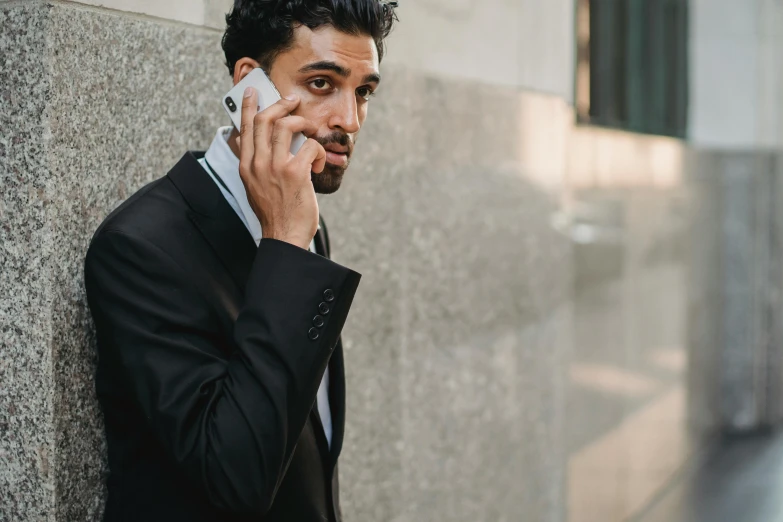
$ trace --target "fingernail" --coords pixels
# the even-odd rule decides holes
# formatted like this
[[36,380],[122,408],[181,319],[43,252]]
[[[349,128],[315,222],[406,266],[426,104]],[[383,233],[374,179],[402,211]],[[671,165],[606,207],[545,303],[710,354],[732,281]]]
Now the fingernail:
[[245,98],[249,98],[252,94],[253,92],[253,88],[251,87],[247,87],[244,92],[244,96]]
[[296,101],[297,97],[296,95],[291,94],[286,96],[285,99],[291,101]]

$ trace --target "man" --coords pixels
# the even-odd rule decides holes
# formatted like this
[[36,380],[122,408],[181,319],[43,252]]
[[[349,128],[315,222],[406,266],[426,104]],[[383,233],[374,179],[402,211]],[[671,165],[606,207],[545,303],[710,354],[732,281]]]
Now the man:
[[[337,468],[344,428],[344,382],[342,349],[339,337],[361,276],[329,260],[328,233],[320,220],[315,192],[332,193],[339,188],[372,96],[380,81],[378,67],[394,17],[393,7],[378,0],[240,0],[229,15],[222,46],[235,84],[256,67],[263,67],[285,99],[259,113],[254,89],[244,93],[241,132],[223,127],[206,153],[187,153],[167,175],[145,187],[114,211],[97,230],[87,255],[85,273],[88,301],[96,324],[99,359],[95,385],[105,418],[109,457],[108,499],[104,520],[133,522],[340,521]],[[310,137],[295,156],[288,151],[293,135],[299,131]]]

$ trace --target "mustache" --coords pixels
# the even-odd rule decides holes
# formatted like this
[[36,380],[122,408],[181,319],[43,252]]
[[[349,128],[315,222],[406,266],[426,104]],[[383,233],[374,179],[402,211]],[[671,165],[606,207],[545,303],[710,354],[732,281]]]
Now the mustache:
[[349,156],[353,153],[354,142],[350,135],[339,131],[335,131],[325,136],[314,136],[313,138],[325,147],[330,144],[336,144],[348,148],[347,152]]

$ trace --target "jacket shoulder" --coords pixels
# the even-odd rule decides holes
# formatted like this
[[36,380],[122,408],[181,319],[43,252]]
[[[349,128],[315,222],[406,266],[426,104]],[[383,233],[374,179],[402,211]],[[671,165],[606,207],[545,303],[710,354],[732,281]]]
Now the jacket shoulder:
[[188,225],[187,212],[187,204],[168,178],[164,176],[142,187],[107,216],[98,228],[93,236],[92,241],[105,232],[111,230],[116,231],[145,240],[158,245],[165,244],[166,239],[183,227]]

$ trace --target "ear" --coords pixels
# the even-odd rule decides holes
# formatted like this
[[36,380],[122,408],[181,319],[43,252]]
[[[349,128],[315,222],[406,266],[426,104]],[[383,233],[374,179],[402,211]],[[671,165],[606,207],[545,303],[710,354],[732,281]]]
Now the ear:
[[260,65],[255,59],[245,57],[238,60],[235,65],[233,79],[234,85],[236,85],[249,73],[255,69],[260,67]]

